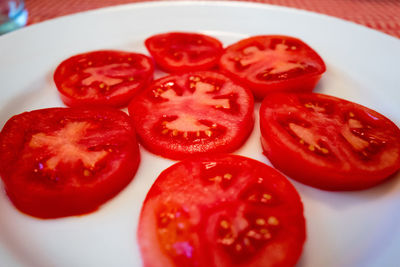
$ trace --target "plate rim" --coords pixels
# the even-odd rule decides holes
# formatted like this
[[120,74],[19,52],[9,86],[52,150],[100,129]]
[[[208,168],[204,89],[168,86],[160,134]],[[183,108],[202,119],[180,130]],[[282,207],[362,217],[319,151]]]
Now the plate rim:
[[378,30],[371,28],[359,23],[332,15],[318,12],[319,11],[308,10],[297,7],[292,7],[269,3],[256,2],[236,0],[215,0],[217,1],[211,0],[171,0],[161,1],[157,0],[153,1],[135,2],[102,7],[63,15],[38,22],[33,24],[29,24],[24,27],[9,33],[0,36],[0,42],[2,38],[12,35],[19,34],[30,29],[34,29],[41,25],[46,25],[46,24],[73,18],[77,16],[84,16],[100,13],[115,12],[120,9],[133,8],[131,9],[152,8],[161,8],[166,6],[168,7],[172,5],[177,6],[218,6],[241,7],[255,8],[272,9],[277,9],[286,12],[303,13],[306,15],[318,16],[322,18],[341,21],[341,23],[348,23],[361,29],[364,30],[372,31],[378,34],[400,42],[400,38]]
[[[125,4],[101,8],[80,12],[59,17],[34,24],[14,32],[4,35],[5,39],[8,36],[15,36],[22,35],[33,27],[38,28],[45,24],[55,23],[57,21],[61,21],[68,20],[77,16],[86,16],[89,14],[96,14],[101,15],[101,13],[116,12],[120,9],[132,8],[137,9],[144,8],[150,8],[174,5],[185,6],[195,6],[199,5],[208,6],[222,6],[239,7],[243,6],[251,8],[256,8],[261,7],[265,9],[282,11],[287,12],[292,12],[307,16],[316,16],[320,18],[326,18],[332,20],[332,18],[336,24],[339,20],[342,23],[349,23],[365,31],[366,29],[368,34],[372,34],[372,32],[379,34],[381,38],[385,38],[389,37],[390,40],[400,41],[397,38],[387,34],[356,23],[332,16],[315,12],[289,7],[259,3],[250,2],[220,1],[215,1],[211,2],[207,1],[156,1],[154,2],[145,2]],[[0,43],[2,42],[2,38],[0,38]]]

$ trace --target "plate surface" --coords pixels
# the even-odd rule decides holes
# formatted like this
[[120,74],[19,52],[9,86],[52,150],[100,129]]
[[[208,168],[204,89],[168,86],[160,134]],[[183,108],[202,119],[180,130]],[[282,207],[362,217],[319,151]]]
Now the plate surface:
[[[400,40],[355,24],[330,17],[293,9],[260,4],[233,2],[154,2],[120,6],[93,11],[60,18],[31,26],[0,37],[0,128],[13,115],[28,110],[48,107],[63,106],[52,79],[52,74],[57,65],[64,59],[78,53],[100,49],[117,49],[147,53],[142,41],[153,34],[170,31],[193,31],[209,34],[218,38],[226,45],[248,36],[260,34],[282,34],[295,36],[305,41],[320,54],[327,64],[327,70],[315,91],[354,101],[374,109],[388,117],[398,125],[400,124],[400,76],[398,70]],[[96,212],[88,215],[54,220],[39,220],[20,213],[11,205],[0,183],[0,266],[31,266],[35,267],[66,266],[84,267],[91,266],[140,266],[141,262],[136,239],[137,222],[142,202],[149,188],[160,172],[175,162],[151,154],[141,149],[142,161],[135,179],[126,189]],[[308,235],[303,254],[298,264],[299,267],[336,266],[396,266],[400,261],[398,250],[400,246],[400,174],[396,174],[394,178],[375,188],[357,192],[325,192],[292,181],[302,196],[307,221]],[[256,109],[256,126],[250,138],[242,148],[234,152],[270,164],[262,154]]]

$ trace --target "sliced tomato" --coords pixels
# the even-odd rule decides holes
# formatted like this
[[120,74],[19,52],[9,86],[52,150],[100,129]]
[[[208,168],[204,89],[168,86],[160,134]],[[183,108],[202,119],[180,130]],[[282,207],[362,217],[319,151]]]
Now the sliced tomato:
[[227,47],[220,59],[220,69],[235,80],[250,88],[257,99],[263,99],[268,93],[280,91],[311,92],[327,68],[320,56],[310,47],[305,43],[299,39],[287,36],[275,35],[266,35],[262,36],[256,36],[241,40]]
[[168,72],[182,72],[203,70],[207,70],[217,65],[223,50],[221,42],[213,37],[198,33],[178,32],[168,32],[170,33],[157,34],[145,40],[145,45],[159,67]]
[[69,108],[51,108],[22,113],[11,118],[5,125],[0,134],[0,175],[4,182],[5,189],[10,199],[18,209],[27,214],[42,218],[55,218],[82,214],[94,211],[102,204],[120,192],[133,178],[140,160],[138,145],[135,139],[135,134],[129,116],[118,110],[110,110],[105,108],[91,109]]
[[215,72],[205,71],[199,71],[176,75],[167,76],[157,80],[151,85],[139,96],[134,98],[128,108],[140,140],[145,147],[152,152],[168,158],[179,159],[191,155],[195,155],[213,152],[230,152],[239,148],[249,135],[252,130],[254,122],[253,99],[250,91],[236,84],[224,75]]
[[292,178],[308,185],[327,190],[354,190],[368,188],[381,182],[400,169],[400,130],[393,122],[377,112],[355,103],[331,96],[312,93],[297,94],[291,93],[278,93],[267,96],[262,103],[260,111],[260,117],[262,140],[262,145],[265,153],[274,166]]
[[301,254],[306,235],[305,222],[301,200],[296,190],[285,177],[272,168],[260,162],[240,156],[220,154],[179,162],[162,172],[151,188],[144,202],[139,220],[138,235],[144,266],[177,266],[181,267],[192,266],[222,267],[227,266],[256,266],[263,267],[294,266]]
[[144,55],[136,53],[117,51],[103,50],[105,51],[94,51],[73,56],[60,63],[54,74],[54,80],[63,101],[66,105],[74,107],[79,106],[84,107],[91,105],[119,107],[127,105],[134,95],[144,88],[153,78],[154,67],[151,59]]

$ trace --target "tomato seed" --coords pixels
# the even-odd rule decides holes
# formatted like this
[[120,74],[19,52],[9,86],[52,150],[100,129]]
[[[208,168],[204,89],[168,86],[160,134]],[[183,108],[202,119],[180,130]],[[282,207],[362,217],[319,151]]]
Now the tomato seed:
[[226,220],[222,220],[220,223],[220,225],[223,229],[227,229],[231,226],[230,225]]
[[262,226],[266,224],[266,222],[263,218],[260,218],[256,219],[256,224],[260,226]]
[[261,202],[265,203],[272,199],[272,196],[266,193],[265,192],[262,196]]
[[227,245],[228,246],[233,244],[235,240],[231,235],[227,235],[227,236],[223,238],[224,239],[218,241],[219,243],[223,245]]
[[230,180],[232,178],[232,174],[228,173],[227,172],[224,176],[225,179]]
[[217,176],[213,177],[209,179],[210,181],[219,182],[223,179],[222,178],[221,176]]
[[271,238],[272,236],[269,230],[265,228],[261,228],[263,229],[260,229],[260,233],[262,234],[262,238],[265,240],[267,240]]
[[322,147],[321,149],[320,149],[323,154],[328,154],[329,152],[329,150],[327,149]]
[[275,226],[279,225],[279,223],[278,219],[274,216],[270,216],[268,219],[268,224],[271,225]]

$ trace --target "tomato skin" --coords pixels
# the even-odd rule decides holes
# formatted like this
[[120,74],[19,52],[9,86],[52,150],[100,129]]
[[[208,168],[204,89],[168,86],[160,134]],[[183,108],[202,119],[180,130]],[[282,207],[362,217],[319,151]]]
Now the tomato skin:
[[[216,155],[181,161],[171,166],[161,173],[146,196],[141,212],[137,234],[144,266],[148,267],[163,266],[265,266],[294,266],[300,257],[306,236],[305,229],[305,222],[301,200],[296,190],[285,177],[272,168],[260,162],[237,155],[215,154]],[[230,245],[223,239],[225,235],[222,231],[233,229],[237,246],[245,234],[253,231],[253,236],[257,236],[256,231],[262,232],[263,227],[269,236],[264,240],[248,241],[250,249],[244,253],[230,251]],[[179,254],[180,250],[178,244],[186,244],[185,256]],[[269,203],[262,203],[257,197],[267,195]],[[215,180],[219,173],[222,179],[227,178],[228,181]],[[258,194],[254,199],[254,192]]]
[[[266,97],[261,105],[260,112],[261,140],[264,153],[275,167],[290,177],[303,183],[320,189],[335,191],[361,190],[374,186],[384,181],[400,169],[400,130],[393,122],[377,112],[358,104],[334,97],[320,94],[310,93],[297,94],[291,93],[276,93]],[[305,137],[299,139],[299,135]],[[304,138],[311,141],[304,141]]]
[[222,43],[218,40],[210,36],[198,33],[180,32],[169,32],[151,36],[145,40],[145,45],[159,67],[167,72],[183,72],[205,70],[211,69],[217,65],[223,50]]
[[133,119],[138,138],[145,148],[154,153],[170,159],[182,159],[186,157],[215,152],[231,152],[239,148],[249,136],[254,126],[254,101],[249,90],[233,82],[225,76],[217,72],[205,71],[199,71],[170,75],[156,80],[139,95],[133,99],[128,108],[130,115]]
[[[322,59],[314,50],[301,40],[293,37],[280,35],[260,35],[241,40],[225,48],[219,64],[221,71],[235,80],[251,89],[255,98],[261,100],[268,94],[272,92],[284,91],[301,92],[311,92],[317,84],[326,69],[325,63]],[[278,49],[279,45],[285,44],[286,48]],[[266,78],[261,78],[263,74]],[[295,46],[295,49],[290,48]]]
[[138,145],[135,138],[135,133],[128,116],[121,111],[105,108],[48,108],[24,113],[14,116],[8,120],[0,134],[0,175],[3,180],[6,192],[14,206],[24,213],[36,217],[45,219],[79,215],[95,211],[101,205],[116,195],[131,182],[136,172],[140,161]]
[[112,50],[100,50],[80,54],[70,57],[59,64],[54,73],[54,81],[60,94],[61,99],[67,106],[74,107],[100,106],[119,107],[126,106],[133,97],[152,81],[154,70],[152,59],[145,55],[136,53]]

